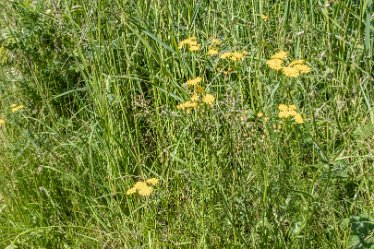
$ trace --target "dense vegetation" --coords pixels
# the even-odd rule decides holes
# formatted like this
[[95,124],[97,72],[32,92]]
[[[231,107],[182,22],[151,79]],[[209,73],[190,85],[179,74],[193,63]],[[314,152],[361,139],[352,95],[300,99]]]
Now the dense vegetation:
[[374,248],[374,56],[373,0],[368,0],[221,0],[201,1],[152,0],[146,1],[14,0],[0,2],[0,248],[13,248]]

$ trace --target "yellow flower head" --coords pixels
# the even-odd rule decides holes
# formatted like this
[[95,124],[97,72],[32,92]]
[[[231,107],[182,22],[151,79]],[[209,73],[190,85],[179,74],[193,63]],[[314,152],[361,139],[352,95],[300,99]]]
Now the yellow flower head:
[[179,42],[178,47],[180,49],[184,48],[186,46],[192,46],[197,45],[197,41],[196,37],[192,36],[194,37],[190,37],[183,40]]
[[263,113],[262,112],[258,112],[257,115],[258,119],[259,118],[263,117]]
[[18,111],[24,108],[24,107],[25,106],[21,105],[12,104],[11,107],[12,109],[11,110],[13,113]]
[[303,65],[304,64],[304,60],[295,60],[291,62],[288,66],[291,67],[297,65]]
[[288,52],[282,51],[281,51],[277,53],[272,56],[271,59],[276,59],[283,60],[287,58],[288,54]]
[[214,104],[215,98],[214,96],[210,94],[206,94],[203,98],[202,100],[204,100],[202,101],[208,105],[212,106]]
[[221,59],[225,59],[230,58],[232,53],[230,52],[225,52],[221,54],[220,57]]
[[148,179],[146,182],[146,183],[151,185],[154,186],[158,184],[159,182],[160,181],[156,178],[150,178],[152,179]]
[[190,50],[188,51],[194,52],[200,50],[201,46],[198,44],[194,45],[190,45],[188,49]]
[[191,101],[187,101],[183,103],[182,103],[178,105],[177,104],[177,109],[184,110],[195,108],[199,105],[197,104],[199,103]]
[[245,52],[232,52],[230,59],[233,61],[237,61],[243,59],[244,57],[247,53]]
[[283,112],[288,111],[288,106],[284,104],[279,104],[278,108],[280,112],[281,111]]
[[285,67],[281,70],[283,70],[283,74],[288,77],[294,78],[299,76],[300,75],[299,70],[295,67]]
[[218,53],[218,49],[214,48],[209,48],[207,54],[207,55],[211,56],[218,55],[219,51]]
[[139,195],[144,196],[149,196],[153,191],[153,187],[146,185],[147,186],[143,186],[143,187],[138,189],[138,191]]
[[218,46],[222,43],[221,42],[220,40],[216,38],[212,38],[211,41],[211,45],[214,46]]
[[280,71],[283,67],[283,61],[279,59],[272,59],[267,61],[267,65],[272,69],[278,71]]
[[202,78],[200,77],[196,77],[198,78],[192,79],[187,81],[186,84],[189,86],[197,86],[202,80]]
[[[144,196],[149,196],[153,191],[153,187],[149,186],[148,186],[146,182],[138,181],[140,182],[135,183],[133,187],[129,189],[126,193],[126,195],[130,195],[136,193],[137,191],[139,195]],[[149,183],[151,185],[155,185],[153,183],[155,182],[152,177],[152,179],[147,180],[152,180],[152,183]],[[157,178],[156,180],[158,181]]]
[[196,86],[195,89],[195,91],[199,94],[204,94],[205,92],[204,88],[200,86]]
[[300,74],[308,73],[312,70],[311,69],[308,65],[298,64],[293,66]]
[[261,19],[266,22],[267,21],[269,17],[265,15],[261,15]]
[[5,120],[4,119],[0,119],[0,127],[4,125],[5,124]]
[[126,195],[131,195],[136,193],[137,189],[138,188],[133,187],[131,188],[128,190],[127,189]]
[[195,94],[193,95],[192,96],[190,100],[193,102],[198,102],[199,100],[199,96]]
[[294,119],[297,124],[301,124],[305,122],[304,121],[301,115],[300,114],[296,114],[295,116],[294,114]]

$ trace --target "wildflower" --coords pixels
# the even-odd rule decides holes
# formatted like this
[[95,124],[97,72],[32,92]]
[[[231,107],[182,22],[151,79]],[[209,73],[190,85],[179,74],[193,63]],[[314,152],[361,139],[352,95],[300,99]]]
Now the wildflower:
[[127,189],[126,195],[131,195],[136,193],[137,189],[138,188],[133,187],[131,188],[128,190]]
[[221,54],[220,57],[221,59],[225,59],[230,58],[232,53],[230,52],[225,52]]
[[192,46],[197,45],[197,42],[196,37],[192,36],[194,37],[190,37],[183,40],[179,42],[178,47],[180,49],[184,48],[186,46]]
[[230,59],[233,61],[237,61],[243,59],[246,54],[246,52],[232,52]]
[[195,89],[198,94],[204,94],[205,92],[204,88],[200,86],[196,86]]
[[141,188],[139,189],[138,190],[139,195],[144,196],[149,196],[153,191],[153,187],[146,185]]
[[283,60],[287,58],[288,54],[288,52],[282,51],[281,51],[277,53],[272,56],[271,59],[276,59]]
[[177,104],[177,109],[185,110],[188,109],[196,108],[198,105],[198,103],[197,102],[189,101],[185,101],[187,102],[182,103],[178,105]]
[[212,38],[211,41],[212,46],[218,46],[222,43],[221,42],[220,40],[216,38]]
[[192,79],[187,81],[186,84],[189,86],[197,86],[202,80],[202,78],[200,77],[196,77],[198,78]]
[[267,21],[269,17],[265,15],[261,15],[261,19],[266,22]]
[[11,107],[12,109],[11,110],[13,113],[18,111],[24,108],[24,106],[22,105],[12,104]]
[[159,180],[156,178],[150,178],[152,179],[148,179],[146,182],[146,183],[151,185],[154,186],[158,184]]
[[291,114],[287,111],[281,111],[280,113],[279,111],[278,117],[281,118],[288,118],[290,115]]
[[283,70],[283,74],[288,77],[294,78],[299,76],[300,74],[298,69],[294,67],[291,67],[287,66],[289,67],[285,67],[281,70]]
[[291,67],[296,65],[300,65],[304,64],[304,60],[297,60],[293,61],[287,66]]
[[283,67],[283,61],[279,59],[271,59],[267,61],[267,65],[272,69],[278,71],[280,71]]
[[0,127],[4,125],[5,124],[5,120],[4,119],[0,119]]
[[296,114],[295,116],[294,114],[294,119],[297,124],[301,124],[304,123],[302,116],[300,114]]
[[212,106],[215,100],[215,97],[214,96],[210,94],[206,94],[203,98],[202,100],[204,100],[202,101],[208,105]]
[[207,54],[207,55],[211,56],[218,55],[219,51],[218,53],[218,49],[214,48],[209,48]]
[[197,44],[198,45],[193,45],[189,46],[188,50],[189,48],[189,51],[194,52],[200,50],[200,48],[201,46]]
[[190,101],[191,100],[193,102],[198,102],[199,100],[199,96],[195,94],[191,97]]
[[296,64],[298,65],[294,65],[294,67],[297,71],[298,69],[298,72],[302,74],[307,73],[308,73],[312,70],[311,69],[308,65],[300,64]]
[[259,118],[263,117],[263,113],[262,112],[258,112],[257,115],[258,119]]
[[288,106],[283,104],[280,104],[278,107],[279,110],[283,112],[288,111]]
[[297,109],[296,105],[289,105],[288,108],[288,110],[296,110]]

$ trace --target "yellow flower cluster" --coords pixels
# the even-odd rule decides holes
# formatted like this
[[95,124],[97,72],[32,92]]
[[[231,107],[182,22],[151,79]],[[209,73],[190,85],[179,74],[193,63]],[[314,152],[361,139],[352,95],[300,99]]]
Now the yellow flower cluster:
[[146,182],[140,181],[136,182],[133,187],[129,189],[126,193],[126,195],[131,195],[137,193],[142,196],[149,196],[153,191],[153,186],[157,185],[159,181],[157,178],[152,178],[145,181]]
[[261,15],[261,19],[266,22],[269,18],[269,17],[265,15]]
[[304,123],[303,117],[296,111],[297,107],[294,105],[290,105],[280,104],[278,107],[279,112],[278,116],[280,117],[278,118],[282,118],[286,119],[290,117],[293,117],[294,121],[298,124],[300,124]]
[[218,48],[221,43],[221,41],[220,40],[216,38],[212,38],[211,40],[211,44],[208,49],[207,55],[210,56],[214,56],[219,54],[219,50]]
[[12,104],[11,107],[12,109],[11,110],[13,113],[18,111],[24,108],[24,106],[22,105]]
[[5,120],[4,119],[0,119],[0,127],[4,125],[5,124]]
[[230,52],[225,52],[220,55],[220,58],[223,59],[228,59],[232,61],[238,61],[243,59],[243,58],[249,53],[245,51],[238,52],[240,51],[234,51]]
[[[177,104],[177,109],[184,110],[188,110],[196,108],[200,105],[201,101],[202,102],[206,104],[211,106],[214,104],[215,98],[214,96],[210,94],[206,94],[205,93],[205,89],[199,85],[202,80],[201,76],[187,81],[186,84],[187,86],[192,87],[194,88],[194,92],[190,99],[190,100],[187,101],[179,104],[178,106]],[[204,97],[203,95],[200,102],[200,98],[199,94],[201,95],[205,94]]]
[[284,61],[288,56],[288,52],[282,51],[280,51],[274,55],[267,61],[267,65],[272,69],[278,71],[282,71],[283,74],[288,77],[297,77],[302,74],[308,73],[312,70],[311,69],[308,65],[305,64],[304,60],[297,60],[293,61],[287,66],[283,65]]
[[196,37],[189,37],[191,38],[187,38],[179,42],[178,47],[180,49],[182,49],[187,46],[189,50],[189,51],[194,52],[200,50],[201,46],[202,45],[198,44]]

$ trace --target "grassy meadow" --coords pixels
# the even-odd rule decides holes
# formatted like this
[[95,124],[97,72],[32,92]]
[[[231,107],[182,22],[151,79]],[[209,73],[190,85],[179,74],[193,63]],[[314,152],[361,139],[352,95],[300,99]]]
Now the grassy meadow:
[[81,0],[7,0],[0,3],[0,248],[246,248],[374,248],[374,53],[373,0],[184,0],[110,0],[85,1]]

